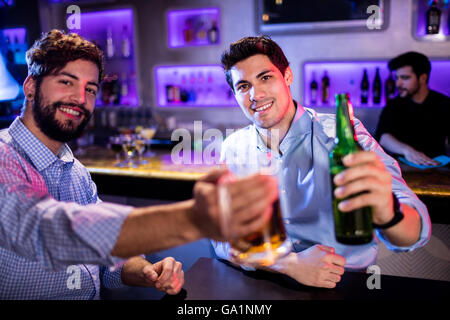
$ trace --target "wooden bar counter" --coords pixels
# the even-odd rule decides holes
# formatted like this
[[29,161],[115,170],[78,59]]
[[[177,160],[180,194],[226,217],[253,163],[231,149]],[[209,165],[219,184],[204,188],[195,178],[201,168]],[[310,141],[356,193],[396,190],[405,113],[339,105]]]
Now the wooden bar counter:
[[[213,164],[194,164],[194,155],[190,155],[192,164],[186,165],[173,163],[170,150],[154,150],[155,156],[151,158],[144,158],[148,163],[135,168],[115,167],[114,155],[112,151],[105,148],[88,147],[83,154],[76,156],[88,169],[98,187],[99,194],[103,194],[174,201],[189,199],[192,195],[192,188],[195,182],[209,171],[220,166]],[[422,170],[411,167],[404,164],[400,164],[402,171],[403,177],[409,186],[428,207],[433,222],[440,223],[450,223],[450,214],[444,214],[450,212],[450,167],[445,167]]]
[[185,284],[182,291],[176,296],[165,295],[164,299],[169,300],[382,300],[388,299],[393,300],[418,299],[422,300],[449,299],[450,282],[433,280],[393,276],[380,275],[380,289],[369,289],[367,283],[371,281],[369,278],[372,274],[353,272],[348,271],[343,274],[342,279],[334,289],[330,289],[311,287],[300,284],[288,276],[262,271],[246,271],[215,259],[207,258],[201,258],[185,273]]

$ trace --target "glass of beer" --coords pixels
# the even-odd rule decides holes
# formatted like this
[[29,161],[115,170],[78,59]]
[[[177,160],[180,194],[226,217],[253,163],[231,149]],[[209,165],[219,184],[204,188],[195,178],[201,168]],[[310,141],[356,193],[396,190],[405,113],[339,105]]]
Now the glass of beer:
[[[291,250],[291,243],[287,236],[282,215],[283,202],[278,199],[273,204],[273,210],[271,218],[267,224],[260,230],[248,236],[230,241],[230,257],[232,261],[238,264],[251,267],[264,266],[269,266],[275,263],[277,259],[286,256]],[[228,166],[229,169],[237,179],[257,173],[274,175],[277,178],[282,175],[278,173],[278,165],[277,160],[273,159],[271,153],[258,152],[256,159],[255,157],[250,161],[245,161],[241,163]],[[229,208],[230,199],[226,193],[226,188],[219,187],[219,198],[221,203],[223,219],[222,224],[226,226]]]

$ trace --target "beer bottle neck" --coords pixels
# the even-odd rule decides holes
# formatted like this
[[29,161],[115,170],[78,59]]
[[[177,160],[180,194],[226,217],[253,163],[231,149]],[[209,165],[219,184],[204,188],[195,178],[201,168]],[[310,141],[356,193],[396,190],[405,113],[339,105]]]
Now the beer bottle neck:
[[346,154],[356,152],[359,148],[353,125],[353,110],[351,105],[346,97],[342,95],[338,95],[336,99],[336,145]]

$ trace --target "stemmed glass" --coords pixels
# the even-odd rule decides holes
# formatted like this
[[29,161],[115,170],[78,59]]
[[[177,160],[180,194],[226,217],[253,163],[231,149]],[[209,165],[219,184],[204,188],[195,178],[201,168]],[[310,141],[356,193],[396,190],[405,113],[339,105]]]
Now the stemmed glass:
[[121,136],[121,140],[123,151],[124,151],[126,160],[125,161],[125,165],[128,167],[136,167],[136,166],[133,162],[133,158],[135,154],[136,148],[135,149],[134,138],[135,138],[133,134],[124,134],[122,135]]
[[121,160],[121,154],[123,150],[122,146],[121,137],[119,136],[110,136],[109,138],[109,142],[108,146],[115,154],[115,161],[114,166],[121,167],[125,166],[124,165]]
[[154,137],[157,131],[157,126],[155,125],[151,125],[147,127],[142,129],[140,132],[140,136],[145,140],[146,147],[146,151],[145,156],[148,157],[154,157],[155,155],[155,153],[150,151],[151,147],[152,138]]
[[138,161],[137,165],[146,164],[147,162],[147,161],[142,159],[142,156],[144,152],[146,149],[146,141],[142,135],[141,133],[140,133],[136,135],[135,138],[134,142],[135,148],[138,154]]

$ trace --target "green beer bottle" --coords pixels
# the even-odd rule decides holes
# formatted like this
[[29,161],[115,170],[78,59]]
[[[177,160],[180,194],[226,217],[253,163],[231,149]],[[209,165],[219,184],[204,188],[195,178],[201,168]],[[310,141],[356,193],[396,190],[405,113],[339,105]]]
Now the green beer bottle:
[[[330,168],[331,182],[333,186],[333,208],[336,240],[341,243],[351,245],[358,245],[368,243],[372,241],[372,207],[366,207],[360,208],[349,212],[341,212],[338,208],[338,204],[345,199],[337,199],[334,195],[334,191],[336,187],[334,183],[334,176],[346,169],[342,161],[346,155],[360,151],[362,148],[358,143],[353,124],[353,109],[349,99],[349,95],[345,93],[343,94],[336,94],[336,132],[335,145],[329,155],[330,161]],[[357,196],[353,194],[351,197]]]

